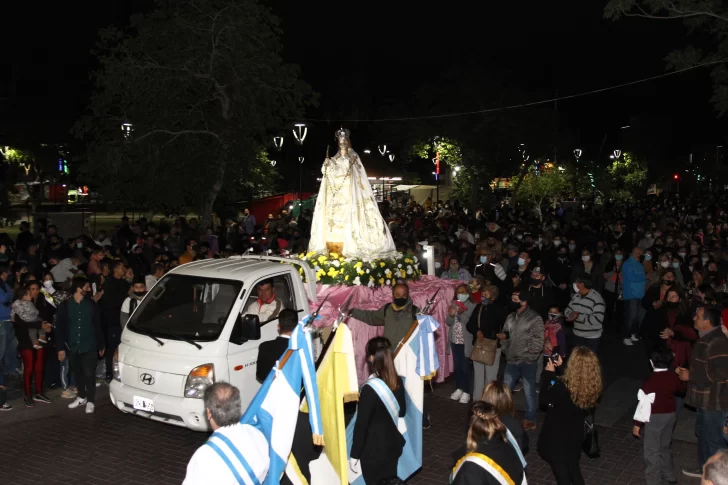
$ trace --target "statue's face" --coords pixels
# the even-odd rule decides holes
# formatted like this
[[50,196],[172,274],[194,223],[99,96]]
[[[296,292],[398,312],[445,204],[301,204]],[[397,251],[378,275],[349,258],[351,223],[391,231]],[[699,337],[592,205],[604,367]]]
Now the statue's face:
[[345,137],[339,137],[338,139],[338,143],[339,149],[343,151],[348,149],[349,143],[347,138]]

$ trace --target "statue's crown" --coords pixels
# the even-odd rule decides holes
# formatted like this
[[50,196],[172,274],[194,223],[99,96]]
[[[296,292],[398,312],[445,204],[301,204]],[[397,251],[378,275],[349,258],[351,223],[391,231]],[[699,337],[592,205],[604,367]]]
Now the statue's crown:
[[341,138],[350,138],[350,132],[349,130],[342,127],[343,128],[341,128],[335,132],[335,137],[337,140]]

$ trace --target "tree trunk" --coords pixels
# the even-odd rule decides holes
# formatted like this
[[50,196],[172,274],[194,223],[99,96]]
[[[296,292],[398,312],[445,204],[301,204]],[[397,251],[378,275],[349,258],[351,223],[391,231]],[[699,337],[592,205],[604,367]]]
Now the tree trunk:
[[515,207],[518,197],[518,191],[528,171],[527,167],[524,171],[523,169],[520,174],[517,182],[513,190],[513,193],[511,197],[511,207]]
[[218,162],[218,166],[215,175],[215,181],[206,196],[202,206],[202,227],[205,229],[212,226],[212,217],[213,207],[217,197],[223,185],[226,171],[227,158],[226,156]]

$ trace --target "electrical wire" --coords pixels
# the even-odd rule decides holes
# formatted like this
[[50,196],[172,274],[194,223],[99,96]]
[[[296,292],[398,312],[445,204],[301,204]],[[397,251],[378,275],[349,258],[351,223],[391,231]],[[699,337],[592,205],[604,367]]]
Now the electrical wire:
[[708,62],[699,64],[678,70],[616,85],[580,93],[543,100],[513,105],[473,111],[434,115],[405,117],[383,118],[361,119],[346,119],[296,118],[297,121],[328,122],[378,122],[401,121],[410,121],[430,119],[437,119],[471,115],[488,113],[533,106],[581,97],[604,92],[650,81],[666,77],[675,75],[701,67],[728,62],[728,58],[716,61]]

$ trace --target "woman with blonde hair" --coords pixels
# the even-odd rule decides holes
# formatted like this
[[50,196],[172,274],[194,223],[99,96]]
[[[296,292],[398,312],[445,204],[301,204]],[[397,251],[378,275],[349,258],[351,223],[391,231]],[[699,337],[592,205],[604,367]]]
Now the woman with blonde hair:
[[492,405],[493,405],[499,418],[509,431],[517,443],[520,449],[523,453],[527,453],[529,448],[529,439],[521,423],[521,420],[515,416],[514,407],[510,390],[502,381],[497,380],[489,383],[484,389],[481,400]]
[[471,484],[488,485],[499,485],[503,483],[509,483],[522,485],[526,483],[523,465],[517,453],[507,438],[507,428],[500,420],[494,406],[488,403],[478,401],[473,404],[467,440],[467,449],[468,453],[459,460],[453,469],[451,480],[452,485],[467,485]]
[[554,360],[549,360],[541,380],[540,402],[542,407],[548,408],[537,446],[539,455],[550,464],[558,485],[581,485],[585,484],[579,465],[584,434],[584,423],[586,416],[592,413],[603,390],[601,367],[596,354],[586,347],[578,346],[571,353],[563,376],[557,378],[556,369],[562,365],[561,357],[557,355]]

